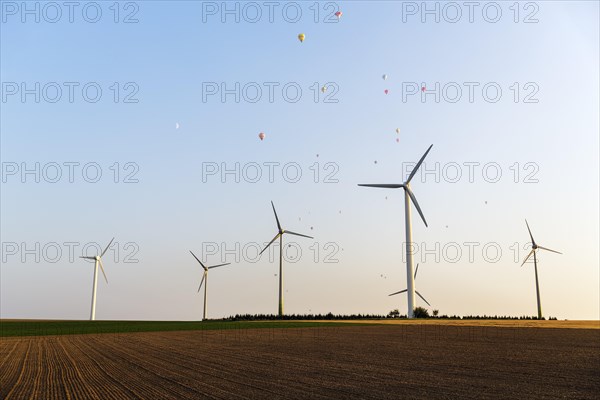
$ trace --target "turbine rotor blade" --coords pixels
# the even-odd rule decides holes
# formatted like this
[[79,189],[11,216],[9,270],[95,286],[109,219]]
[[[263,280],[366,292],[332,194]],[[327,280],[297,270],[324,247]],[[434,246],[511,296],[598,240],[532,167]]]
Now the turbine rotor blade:
[[536,245],[535,244],[535,242],[532,235],[530,228],[526,219],[525,219],[527,227],[531,240],[532,244]]
[[259,257],[273,242],[277,239],[278,239],[281,234],[279,232],[266,246],[259,254]]
[[225,264],[220,264],[207,267],[209,269],[215,268],[223,266],[230,265],[230,263],[223,263]]
[[552,252],[559,254],[561,254],[563,253],[547,248],[537,245],[537,248]]
[[426,303],[430,306],[432,305],[417,291],[414,292]]
[[200,291],[200,290],[205,279],[206,273],[207,272],[203,273],[203,274],[198,290],[199,293]]
[[286,233],[298,236],[314,239],[313,237],[306,235],[302,234],[287,230],[286,231],[285,229],[284,234]]
[[418,270],[419,264],[417,264],[414,275],[414,278],[412,279],[416,279]]
[[106,275],[104,270],[103,265],[101,258],[98,258],[99,264],[101,268],[101,270],[104,276],[106,283],[108,284],[107,276]]
[[391,296],[403,293],[407,291],[407,289],[405,289],[400,291],[387,295],[390,296]]
[[282,228],[281,227],[280,222],[277,215],[273,202],[271,201],[272,206],[275,216],[278,228],[278,229],[281,233]]
[[428,227],[428,225],[423,214],[421,209],[417,201],[415,196],[409,187],[405,187],[404,189],[405,189],[411,199],[423,221],[426,227]]
[[533,248],[526,257],[521,265],[521,267],[522,267],[535,251]]
[[385,188],[392,188],[392,189],[404,187],[404,185],[402,184],[358,184],[358,186],[365,187]]
[[110,242],[106,247],[102,253],[101,253],[100,257],[104,256],[104,255],[107,251],[111,245],[114,240],[114,237],[113,237]]
[[95,260],[95,257],[89,256],[80,256],[80,258],[86,259]]
[[410,183],[410,182],[414,176],[424,160],[431,149],[433,145],[432,143],[416,165],[414,169],[413,169],[406,182],[405,181],[406,184]]
[[190,252],[193,256],[200,264],[203,268],[205,270],[207,270],[207,267],[202,263],[198,257],[196,257],[194,253],[190,250]]

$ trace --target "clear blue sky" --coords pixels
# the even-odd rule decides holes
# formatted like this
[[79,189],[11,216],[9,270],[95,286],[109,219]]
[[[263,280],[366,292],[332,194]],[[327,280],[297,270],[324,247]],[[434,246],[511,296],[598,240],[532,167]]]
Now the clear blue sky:
[[[88,318],[93,266],[80,260],[69,261],[64,242],[98,242],[103,246],[115,235],[122,258],[105,258],[109,285],[99,281],[97,319],[198,319],[203,301],[196,291],[202,272],[187,250],[202,252],[203,242],[225,243],[229,249],[270,241],[276,229],[269,201],[273,199],[285,228],[313,235],[316,240],[296,240],[303,253],[299,262],[285,264],[285,312],[386,313],[395,307],[406,313],[406,296],[386,296],[405,287],[403,192],[358,188],[356,183],[400,183],[404,163],[415,162],[432,142],[434,146],[424,166],[432,171],[439,162],[439,183],[432,174],[416,178],[412,186],[430,226],[426,229],[413,210],[413,240],[434,250],[430,255],[416,254],[421,266],[416,287],[442,314],[535,315],[534,266],[514,261],[514,244],[527,245],[526,217],[539,244],[561,251],[564,255],[540,254],[539,270],[544,315],[573,319],[599,318],[599,57],[598,2],[543,1],[527,8],[520,2],[517,23],[512,2],[500,2],[501,18],[494,24],[483,17],[482,6],[475,9],[471,24],[466,6],[458,23],[449,23],[457,11],[440,6],[440,23],[431,15],[411,15],[409,2],[340,1],[334,4],[344,13],[338,23],[323,22],[335,9],[320,3],[319,23],[314,23],[314,2],[298,2],[303,15],[293,24],[281,15],[286,3],[277,3],[271,23],[265,5],[258,23],[247,21],[255,15],[252,9],[236,23],[233,16],[203,15],[215,3],[190,1],[121,3],[117,24],[111,2],[99,2],[103,14],[97,23],[86,22],[78,6],[70,24],[66,7],[57,23],[48,22],[57,15],[41,3],[39,24],[16,3],[3,1],[0,40],[2,95],[0,129],[4,179],[1,196],[2,231],[1,318]],[[276,313],[278,269],[275,260],[238,261],[223,252],[205,257],[209,263],[232,262],[231,266],[210,272],[208,316],[217,317],[240,313]],[[208,81],[232,87],[256,82],[264,89],[258,102],[202,95]],[[242,175],[238,184],[232,175],[202,177],[207,162],[232,168],[238,163],[253,175],[252,162],[262,166],[262,178],[255,184]],[[56,183],[26,175],[7,175],[12,165],[33,167],[37,161],[49,175],[54,162],[62,166],[63,177]],[[66,162],[99,163],[103,175],[97,183],[86,182],[77,166],[73,183],[68,182]],[[64,255],[55,263],[48,254],[21,260],[23,245],[44,247],[53,242],[60,243]],[[91,81],[102,87],[102,96],[96,104],[84,101],[81,88]],[[284,100],[281,87],[295,81],[303,93],[296,103]],[[293,168],[284,180],[281,165],[297,162],[303,176],[292,184]],[[497,102],[487,101],[481,91],[485,85],[501,88],[502,95]],[[136,243],[138,264],[123,262],[127,241]],[[20,83],[32,88],[40,82],[40,103],[30,94],[21,102]],[[481,254],[484,245],[501,248],[502,256],[494,263]],[[420,92],[403,100],[402,92],[414,84],[427,86],[423,103]],[[124,183],[127,161],[137,164],[136,183]],[[327,242],[333,242],[338,262],[325,262]],[[51,104],[55,91],[50,81],[62,87],[62,99]],[[315,89],[329,82],[329,89],[314,102]],[[278,162],[272,184],[265,163]],[[77,82],[71,104],[65,82]],[[277,82],[271,104],[265,82]],[[135,88],[137,103],[125,103],[123,98]],[[469,260],[467,242],[476,242],[473,260]],[[462,99],[452,104],[456,85],[462,89]],[[436,82],[443,92],[439,104],[434,101]],[[473,102],[469,102],[467,82],[474,82]],[[475,163],[473,182],[468,179],[468,163]],[[113,100],[115,81],[121,86],[117,104]],[[114,183],[114,163],[119,161],[119,183]],[[325,176],[334,170],[337,182],[325,183]],[[494,184],[494,166],[499,166],[502,177]],[[338,103],[324,103],[323,95],[332,95]],[[122,23],[130,12],[138,23]],[[463,253],[454,263],[453,245]],[[11,242],[19,244],[18,254],[12,255]],[[495,18],[494,8],[487,9],[486,18]],[[452,182],[458,164],[462,177]],[[288,19],[294,17],[294,8],[288,4]],[[303,44],[296,38],[300,32],[307,34]],[[522,259],[527,253],[521,248],[516,257]],[[313,248],[321,248],[316,263]],[[484,177],[481,167],[491,165]],[[528,16],[538,23],[523,23]]]

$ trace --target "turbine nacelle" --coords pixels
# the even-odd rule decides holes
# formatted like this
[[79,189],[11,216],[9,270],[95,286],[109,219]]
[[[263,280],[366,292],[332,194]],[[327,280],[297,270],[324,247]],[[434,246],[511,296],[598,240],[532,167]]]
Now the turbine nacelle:
[[414,194],[410,187],[410,182],[423,162],[425,158],[431,149],[433,145],[430,145],[427,150],[418,162],[405,182],[401,184],[358,184],[358,186],[368,187],[383,188],[392,189],[403,188],[406,194],[407,194],[417,210],[424,223],[426,227],[428,226],[427,222]]
[[534,261],[536,264],[535,254],[539,249],[544,250],[559,254],[563,254],[559,252],[542,246],[541,246],[536,243],[534,239],[529,226],[527,220],[525,220],[529,235],[530,235],[531,243],[531,247],[532,249],[525,258],[521,265],[522,266],[524,265],[531,256],[532,255],[534,255]]
[[199,258],[191,251],[190,252],[195,259],[196,259],[203,269],[203,276],[199,286],[198,291],[199,292],[206,277],[208,273],[208,270],[211,269],[223,266],[229,265],[231,263],[225,263],[206,267]]
[[297,236],[309,238],[313,239],[313,237],[306,235],[287,230],[283,229],[278,218],[273,202],[271,200],[272,207],[276,221],[278,232],[275,236],[263,249],[259,254],[260,255],[274,242],[285,234],[289,234]]
[[100,267],[102,273],[105,279],[106,283],[108,283],[108,281],[103,267],[102,258],[104,255],[108,250],[114,240],[114,236],[109,243],[103,251],[102,251],[100,255],[92,256],[80,256],[80,258],[91,260],[94,260]]

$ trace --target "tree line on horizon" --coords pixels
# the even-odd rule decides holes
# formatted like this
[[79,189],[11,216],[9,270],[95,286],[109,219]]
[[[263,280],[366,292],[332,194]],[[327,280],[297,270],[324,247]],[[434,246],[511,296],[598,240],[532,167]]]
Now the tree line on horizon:
[[[371,314],[334,314],[330,312],[325,314],[292,314],[280,316],[275,314],[238,314],[224,318],[220,321],[249,321],[282,320],[359,320],[363,319],[366,320],[405,319],[408,317],[404,314],[400,314],[399,309],[391,310],[387,315]],[[439,315],[439,310],[433,310],[431,315],[428,310],[422,307],[416,307],[414,313],[415,318],[428,319],[477,320],[475,319],[520,320],[535,320],[541,319],[535,316],[510,316],[488,315],[469,315],[465,316],[451,315]],[[548,320],[557,320],[557,317],[549,317]],[[543,316],[541,320],[547,320]]]

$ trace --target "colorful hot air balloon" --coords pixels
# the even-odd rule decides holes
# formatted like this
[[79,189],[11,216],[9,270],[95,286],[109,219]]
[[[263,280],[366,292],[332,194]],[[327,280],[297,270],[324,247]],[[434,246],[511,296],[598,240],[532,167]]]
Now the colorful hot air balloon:
[[342,16],[343,13],[341,11],[337,11],[335,14],[338,19]]
[[265,133],[261,132],[260,132],[258,136],[262,142],[263,139],[264,141],[265,135],[266,137]]
[[382,77],[383,80],[387,80],[387,76],[388,78],[387,74],[384,74]]
[[399,134],[400,134],[400,128],[396,128],[396,133]]
[[301,41],[299,42],[303,42],[305,39],[305,35],[304,33],[300,33],[298,36],[298,39]]
[[385,89],[384,92],[387,96],[388,93],[388,89]]
[[322,85],[321,92],[324,93],[325,93],[327,89],[328,88],[324,85],[323,87]]
[[396,142],[399,143],[400,141],[400,139],[398,138],[396,138]]

